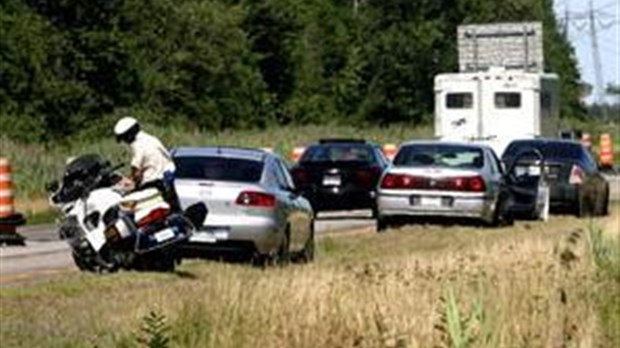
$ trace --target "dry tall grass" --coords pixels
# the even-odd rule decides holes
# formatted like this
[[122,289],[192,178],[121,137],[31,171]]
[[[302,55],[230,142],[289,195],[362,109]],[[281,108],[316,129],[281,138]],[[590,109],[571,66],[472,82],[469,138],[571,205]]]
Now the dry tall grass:
[[153,311],[166,317],[172,347],[265,347],[269,348],[362,347],[452,347],[454,342],[448,321],[449,294],[454,294],[461,329],[469,331],[464,347],[594,347],[600,344],[599,325],[591,296],[594,266],[588,251],[586,231],[589,221],[560,216],[549,223],[520,223],[515,228],[491,229],[472,227],[411,226],[382,235],[375,234],[322,238],[317,262],[311,265],[261,270],[249,266],[208,262],[192,262],[183,266],[178,274],[149,274],[127,273],[105,276],[78,274],[48,282],[0,288],[0,341],[3,347],[135,347],[140,333],[141,318]]

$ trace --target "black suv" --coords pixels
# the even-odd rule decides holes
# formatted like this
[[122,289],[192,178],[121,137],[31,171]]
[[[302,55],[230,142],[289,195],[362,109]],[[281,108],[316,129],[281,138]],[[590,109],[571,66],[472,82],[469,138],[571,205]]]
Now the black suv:
[[374,217],[376,213],[376,189],[378,181],[382,173],[389,163],[378,144],[356,139],[323,139],[307,148],[296,165],[291,170],[294,182],[299,192],[309,200],[315,213],[322,211],[365,209],[371,209]]
[[577,216],[594,215],[607,215],[609,202],[609,184],[599,171],[597,164],[588,150],[581,144],[574,141],[539,138],[541,139],[516,140],[510,143],[501,158],[506,166],[510,166],[515,157],[520,153],[529,149],[535,149],[542,155],[544,172],[543,176],[549,185],[550,191],[550,202],[551,208],[561,208],[568,209]]

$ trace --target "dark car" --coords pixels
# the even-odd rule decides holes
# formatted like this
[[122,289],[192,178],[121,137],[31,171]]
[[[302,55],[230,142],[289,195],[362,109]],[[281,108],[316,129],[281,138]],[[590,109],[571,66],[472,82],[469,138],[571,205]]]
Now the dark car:
[[362,140],[344,139],[326,139],[308,147],[296,165],[291,170],[294,182],[300,193],[309,200],[315,213],[323,211],[366,209],[371,209],[374,217],[376,214],[376,189],[378,181],[382,173],[389,163],[383,154],[379,145]]
[[[542,171],[538,168],[532,175],[542,175],[549,186],[550,206],[553,210],[568,210],[578,216],[595,215],[608,215],[609,184],[599,171],[597,164],[588,150],[581,144],[575,141],[539,138],[541,139],[516,140],[509,144],[502,156],[502,160],[509,167],[518,154],[529,149],[534,149],[542,155]],[[537,159],[532,158],[530,163],[519,164],[515,170],[525,172],[536,169]]]

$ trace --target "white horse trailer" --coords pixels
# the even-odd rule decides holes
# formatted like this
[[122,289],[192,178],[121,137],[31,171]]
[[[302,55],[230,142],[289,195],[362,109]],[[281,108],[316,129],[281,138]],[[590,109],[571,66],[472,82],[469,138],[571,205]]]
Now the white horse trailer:
[[557,137],[559,119],[557,86],[558,78],[556,74],[513,70],[507,70],[503,68],[491,68],[487,71],[449,73],[437,75],[434,82],[435,100],[435,137],[441,140],[472,141],[485,143],[492,147],[500,157],[511,140],[541,136]]

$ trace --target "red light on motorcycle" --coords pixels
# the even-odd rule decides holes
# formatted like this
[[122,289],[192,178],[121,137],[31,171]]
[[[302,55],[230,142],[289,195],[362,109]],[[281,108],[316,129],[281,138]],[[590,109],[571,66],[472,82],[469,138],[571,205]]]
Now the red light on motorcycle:
[[170,209],[166,208],[157,208],[149,212],[149,214],[145,216],[137,222],[137,227],[142,227],[153,223],[164,219],[169,215]]
[[577,165],[573,165],[571,169],[569,180],[569,184],[582,184],[584,180],[585,176],[583,169]]
[[242,206],[270,208],[275,207],[276,203],[276,199],[274,195],[262,192],[252,191],[242,191],[237,199],[235,203]]

